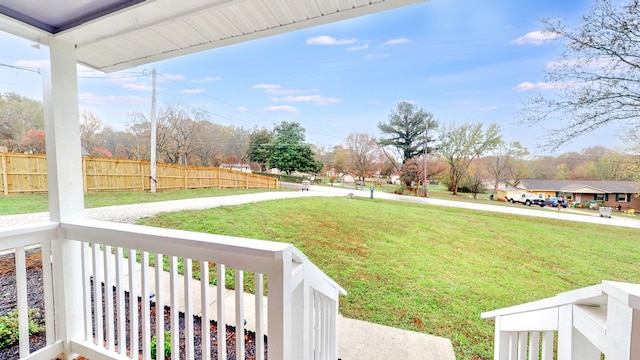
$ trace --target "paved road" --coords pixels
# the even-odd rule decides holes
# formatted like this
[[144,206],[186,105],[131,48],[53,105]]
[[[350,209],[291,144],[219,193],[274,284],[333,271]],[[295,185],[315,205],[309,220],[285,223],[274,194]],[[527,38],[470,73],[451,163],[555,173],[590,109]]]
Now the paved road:
[[[539,217],[590,223],[605,225],[627,227],[640,229],[640,219],[632,217],[615,216],[611,218],[601,218],[598,213],[590,214],[578,213],[569,209],[562,209],[559,213],[556,209],[535,207],[517,206],[504,206],[494,205],[487,201],[487,203],[477,203],[417,197],[413,196],[406,196],[374,191],[374,198],[417,203],[422,204],[453,207],[475,210]],[[335,195],[341,195],[345,196],[349,193],[354,193],[355,196],[364,197],[370,197],[370,190],[353,190],[319,186],[311,186],[311,193],[331,193]]]
[[[205,198],[201,198],[139,204],[113,206],[89,209],[84,210],[86,217],[91,219],[111,221],[126,223],[134,223],[137,219],[154,215],[158,213],[186,210],[194,210],[280,199],[316,196],[324,196],[328,197],[345,196],[352,192],[355,196],[369,198],[371,194],[369,189],[359,190],[322,186],[311,186],[311,191],[272,192]],[[591,214],[580,214],[573,212],[569,209],[564,209],[559,212],[554,209],[521,207],[515,206],[500,206],[489,203],[476,203],[406,196],[374,191],[374,198],[417,203],[421,204],[454,207],[475,210],[540,217],[606,225],[640,229],[640,221],[636,218],[617,216],[610,218],[599,217],[597,213]],[[0,227],[30,223],[48,221],[49,217],[47,212],[40,213],[0,216]]]

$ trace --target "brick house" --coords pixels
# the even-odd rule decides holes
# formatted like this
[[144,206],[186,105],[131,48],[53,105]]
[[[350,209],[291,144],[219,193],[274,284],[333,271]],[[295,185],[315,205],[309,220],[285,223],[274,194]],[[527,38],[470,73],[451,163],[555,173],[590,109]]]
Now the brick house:
[[555,196],[564,196],[570,201],[581,203],[594,200],[603,205],[609,207],[617,208],[619,205],[621,210],[633,209],[640,212],[640,198],[637,196],[640,192],[639,184],[633,181],[599,181],[565,180],[521,180],[516,187],[538,195],[544,198]]

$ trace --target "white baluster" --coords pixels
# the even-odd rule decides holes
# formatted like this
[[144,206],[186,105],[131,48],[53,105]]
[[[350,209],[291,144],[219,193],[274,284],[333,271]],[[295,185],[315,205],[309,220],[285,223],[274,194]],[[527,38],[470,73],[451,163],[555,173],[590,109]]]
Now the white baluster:
[[209,264],[205,261],[201,261],[200,266],[201,299],[201,322],[202,330],[201,328],[202,346],[201,345],[202,353],[202,358],[205,360],[210,360],[211,356],[211,341],[210,324],[211,320],[209,308]]
[[244,323],[244,289],[243,272],[240,270],[235,270],[235,293],[236,327],[236,359],[241,360],[245,360]]
[[217,327],[217,331],[218,359],[226,359],[226,342],[225,297],[225,266],[222,264],[217,264],[217,320],[218,318]]

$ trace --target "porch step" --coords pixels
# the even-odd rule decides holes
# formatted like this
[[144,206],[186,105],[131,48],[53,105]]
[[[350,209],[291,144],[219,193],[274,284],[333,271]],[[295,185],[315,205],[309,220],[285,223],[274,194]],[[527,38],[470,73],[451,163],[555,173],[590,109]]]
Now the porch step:
[[411,360],[456,360],[451,342],[449,339],[421,333],[403,330],[339,316],[338,323],[338,352],[340,360],[357,360],[361,359],[378,360],[396,359]]

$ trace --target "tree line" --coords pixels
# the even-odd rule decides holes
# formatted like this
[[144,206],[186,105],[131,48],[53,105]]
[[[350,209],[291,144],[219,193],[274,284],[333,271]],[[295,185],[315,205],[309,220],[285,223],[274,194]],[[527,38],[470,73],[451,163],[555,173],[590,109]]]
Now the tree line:
[[[517,142],[509,143],[503,141],[500,127],[495,124],[468,123],[460,124],[442,124],[430,113],[409,102],[401,101],[389,114],[386,122],[377,123],[382,136],[378,138],[366,133],[354,133],[347,136],[341,144],[331,148],[321,148],[305,142],[305,129],[297,122],[281,122],[272,129],[260,128],[248,129],[217,124],[210,121],[206,112],[177,104],[167,105],[159,110],[157,120],[157,138],[158,160],[167,163],[208,166],[218,166],[223,163],[240,163],[249,162],[254,170],[265,171],[275,168],[286,173],[297,172],[326,175],[335,181],[345,174],[352,174],[362,181],[373,178],[386,181],[396,174],[404,186],[420,187],[427,181],[444,182],[454,195],[461,189],[475,193],[485,189],[490,182],[495,190],[499,184],[515,184],[522,179],[632,180],[637,166],[633,155],[602,147],[587,148],[580,152],[569,152],[556,156],[532,158],[527,149]],[[138,112],[130,114],[124,131],[115,131],[89,111],[80,111],[81,144],[89,156],[149,160],[151,122],[147,113]],[[12,93],[0,94],[0,135],[2,143],[10,152],[45,153],[42,108],[42,103]]]

